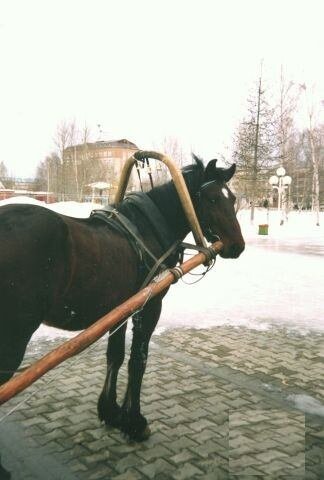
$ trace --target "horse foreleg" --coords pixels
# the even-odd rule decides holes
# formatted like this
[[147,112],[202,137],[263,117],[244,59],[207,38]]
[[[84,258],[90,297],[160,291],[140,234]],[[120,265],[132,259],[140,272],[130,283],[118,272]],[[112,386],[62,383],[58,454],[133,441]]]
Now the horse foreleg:
[[148,438],[150,434],[150,430],[148,426],[147,421],[141,413],[140,402],[140,395],[143,376],[146,368],[149,341],[160,316],[162,301],[160,298],[155,298],[148,303],[140,313],[133,316],[133,335],[130,359],[128,365],[128,384],[122,408],[122,424],[121,429],[131,440],[142,441]]
[[124,360],[125,352],[125,340],[126,324],[114,333],[115,329],[114,329],[109,337],[107,349],[107,373],[103,389],[99,397],[98,404],[98,414],[100,421],[104,421],[108,425],[116,427],[120,427],[121,423],[121,409],[117,402],[117,395],[116,391],[118,372]]

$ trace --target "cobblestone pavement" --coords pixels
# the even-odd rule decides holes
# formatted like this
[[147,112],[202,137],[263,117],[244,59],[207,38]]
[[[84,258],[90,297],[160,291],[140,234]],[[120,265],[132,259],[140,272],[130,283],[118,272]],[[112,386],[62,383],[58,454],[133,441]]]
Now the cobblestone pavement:
[[[128,444],[117,429],[108,429],[98,422],[95,405],[105,377],[105,340],[99,341],[96,345],[52,371],[27,390],[1,408],[1,414],[6,413],[29,395],[29,399],[0,424],[0,448],[3,463],[13,472],[13,480],[79,480],[197,479],[206,480],[229,479],[324,479],[324,384],[323,375],[324,353],[324,336],[315,334],[304,336],[278,329],[259,331],[224,326],[205,330],[183,329],[169,330],[153,337],[147,370],[142,391],[142,409],[150,423],[152,434],[149,440],[141,444]],[[27,363],[60,343],[47,340],[31,344],[26,356]],[[126,375],[124,367],[120,375],[120,397],[125,389]]]

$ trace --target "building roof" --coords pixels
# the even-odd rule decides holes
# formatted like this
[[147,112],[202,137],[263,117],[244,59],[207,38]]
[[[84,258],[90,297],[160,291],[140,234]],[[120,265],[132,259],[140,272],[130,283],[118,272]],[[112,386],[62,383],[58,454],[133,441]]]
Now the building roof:
[[128,148],[138,150],[138,147],[132,142],[126,139],[119,139],[121,140],[116,140],[106,141],[102,140],[98,141],[91,145],[107,147]]
[[[119,140],[115,140],[107,141],[101,140],[94,142],[87,142],[86,144],[89,149],[108,148],[119,148],[135,150],[139,150],[139,148],[132,142],[126,139],[121,139]],[[83,142],[82,144],[75,145],[67,147],[65,150],[70,150],[76,147],[84,147],[84,146]]]

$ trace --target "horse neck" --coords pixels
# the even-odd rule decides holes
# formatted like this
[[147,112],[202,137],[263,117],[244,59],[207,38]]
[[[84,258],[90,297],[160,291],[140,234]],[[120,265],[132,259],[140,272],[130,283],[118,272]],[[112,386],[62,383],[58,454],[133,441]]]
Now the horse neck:
[[189,232],[190,228],[178,195],[173,183],[170,183],[154,188],[146,194],[155,204],[160,211],[166,222],[171,232],[176,240],[183,240]]

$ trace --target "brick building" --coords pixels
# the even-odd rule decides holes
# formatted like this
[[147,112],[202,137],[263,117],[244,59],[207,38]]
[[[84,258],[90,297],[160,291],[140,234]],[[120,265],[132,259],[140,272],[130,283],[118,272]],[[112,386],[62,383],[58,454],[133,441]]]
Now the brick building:
[[[105,192],[110,201],[116,191],[122,169],[127,159],[138,150],[138,146],[126,139],[119,139],[121,140],[88,142],[81,144],[69,146],[64,151],[63,159],[64,171],[64,193],[70,197],[76,194],[82,193],[82,196],[89,194],[89,190],[88,186],[94,182],[107,182],[110,186],[109,191]],[[133,172],[130,184],[136,185],[136,177]]]

